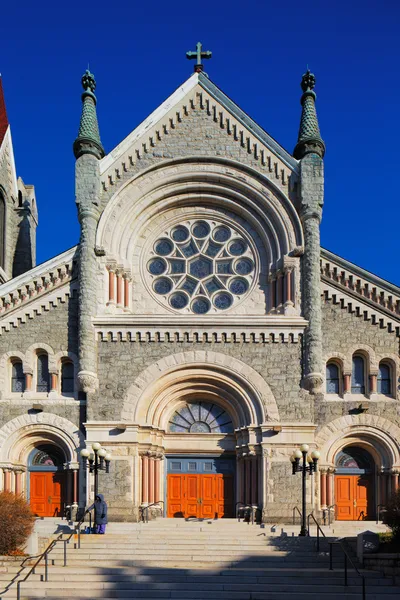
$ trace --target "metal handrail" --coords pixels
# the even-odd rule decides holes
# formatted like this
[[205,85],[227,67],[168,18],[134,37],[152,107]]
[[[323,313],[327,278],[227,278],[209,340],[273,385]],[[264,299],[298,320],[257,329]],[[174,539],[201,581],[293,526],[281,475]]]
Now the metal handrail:
[[379,504],[377,507],[377,517],[376,524],[379,524],[380,517],[381,515],[382,509],[386,510],[386,505],[382,504]]
[[[142,515],[142,522],[146,523],[150,522],[148,520],[148,509],[153,506],[160,505],[158,504],[163,504],[164,506],[164,501],[160,500],[161,501],[155,502],[144,507],[140,507],[140,508]],[[144,516],[145,514],[146,512],[146,517]]]
[[301,520],[302,518],[302,514],[297,506],[294,506],[293,509],[293,525],[297,524],[295,522],[295,511],[296,513],[296,510],[299,515]]
[[76,526],[73,532],[72,531],[67,539],[63,539],[63,533],[60,534],[57,539],[52,541],[48,546],[43,553],[39,555],[35,563],[23,579],[18,580],[17,585],[17,600],[20,600],[21,590],[21,583],[23,583],[29,578],[31,574],[35,574],[35,570],[44,557],[45,562],[45,566],[44,581],[47,582],[48,580],[48,556],[58,542],[62,541],[64,543],[63,566],[66,567],[67,565],[67,544],[71,541],[72,536],[76,535],[76,530],[78,527],[78,548],[80,548],[80,525],[85,521],[86,512],[82,518]]
[[235,505],[235,514],[237,515],[238,521],[239,523],[241,518],[239,510],[236,508],[240,505],[245,509],[250,509],[251,515],[251,520],[252,526],[254,523],[254,511],[255,507],[251,505],[241,502],[237,502]]
[[360,572],[346,549],[340,540],[339,540],[329,542],[330,546],[330,551],[329,555],[330,559],[330,563],[329,570],[333,571],[333,545],[336,544],[340,547],[344,555],[344,585],[348,586],[347,561],[348,559],[351,564],[357,575],[361,577],[362,581],[362,600],[366,600],[366,585],[365,576]]
[[307,524],[308,536],[310,536],[310,519],[312,518],[317,527],[317,552],[319,552],[320,547],[319,536],[319,532],[321,532],[324,538],[325,536],[326,538],[325,534],[316,520],[313,514],[311,513],[310,513],[307,518]]

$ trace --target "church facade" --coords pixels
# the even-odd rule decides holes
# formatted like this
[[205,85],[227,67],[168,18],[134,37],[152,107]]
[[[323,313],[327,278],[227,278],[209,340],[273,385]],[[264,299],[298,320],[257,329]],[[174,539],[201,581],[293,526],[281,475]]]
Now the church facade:
[[337,519],[372,519],[399,484],[400,460],[399,363],[400,289],[320,247],[320,226],[324,199],[323,144],[317,119],[313,76],[309,71],[302,77],[301,118],[297,143],[292,156],[235,104],[206,76],[198,59],[193,75],[108,155],[101,144],[96,112],[95,79],[88,70],[83,77],[82,113],[78,136],[73,147],[76,159],[76,200],[81,231],[79,245],[35,267],[35,232],[38,218],[34,188],[16,177],[10,130],[1,89],[0,101],[0,486],[26,496],[36,514],[46,517],[61,514],[67,505],[82,509],[93,496],[93,479],[79,453],[98,441],[112,456],[109,473],[99,473],[99,488],[108,501],[111,520],[139,520],[141,507],[150,506],[154,516],[212,518],[233,517],[239,507],[251,506],[262,521],[287,520],[301,501],[301,477],[292,475],[291,456],[303,443],[320,453],[317,473],[308,476],[308,509],[320,516],[329,509]]

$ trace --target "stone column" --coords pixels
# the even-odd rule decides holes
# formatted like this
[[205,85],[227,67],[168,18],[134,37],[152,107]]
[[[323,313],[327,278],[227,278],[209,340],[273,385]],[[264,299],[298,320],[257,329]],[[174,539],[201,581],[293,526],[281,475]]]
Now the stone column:
[[148,500],[149,504],[153,504],[155,502],[154,495],[154,480],[155,474],[154,461],[154,457],[150,455],[148,465],[149,472],[148,475],[148,483],[149,487],[148,494]]
[[379,504],[385,505],[387,500],[387,478],[386,473],[381,472],[380,475],[379,479],[380,491],[380,495]]
[[344,373],[344,377],[343,386],[344,393],[351,393],[351,373]]
[[258,504],[257,498],[258,494],[258,488],[257,465],[257,456],[252,454],[251,459],[251,503],[253,506],[257,506]]
[[32,372],[28,371],[26,371],[25,374],[25,392],[31,392],[32,390]]
[[237,495],[237,502],[244,502],[244,467],[243,460],[242,456],[237,454],[236,457],[237,479],[236,489]]
[[[100,186],[99,159],[102,153],[95,155],[88,148],[86,153],[79,155],[76,161],[76,200],[78,207],[78,216],[81,227],[78,268],[79,290],[79,309],[78,316],[79,366],[78,379],[82,390],[87,393],[94,393],[98,387],[97,368],[97,346],[92,322],[92,318],[96,311],[96,302],[98,281],[97,276],[97,259],[95,253],[95,245],[96,231],[100,212],[99,208]],[[88,405],[88,415],[90,419],[90,405]]]
[[321,507],[322,509],[326,508],[327,504],[327,474],[325,469],[320,469],[320,473],[321,495],[320,497],[321,501]]
[[376,393],[377,391],[377,374],[375,373],[370,373],[369,378],[369,392],[372,393]]
[[392,493],[395,493],[397,490],[399,486],[399,475],[397,472],[393,472],[391,476],[392,484]]
[[148,464],[149,458],[147,454],[143,454],[142,457],[142,503],[147,505],[149,501],[148,498],[149,483],[148,479],[149,473]]
[[51,372],[51,387],[50,391],[53,392],[57,392],[57,387],[58,373],[55,372]]
[[154,502],[158,502],[162,500],[160,496],[160,463],[161,461],[158,455],[155,459],[154,472]]
[[269,310],[271,312],[275,312],[276,300],[276,276],[274,272],[270,275],[269,280],[269,305],[270,303]]
[[12,491],[11,478],[11,471],[9,468],[5,468],[7,469],[4,469],[4,490],[10,492]]
[[327,502],[327,506],[332,506],[334,503],[333,495],[334,483],[334,473],[333,469],[328,469],[327,478],[327,496],[326,500]]
[[77,507],[78,505],[78,468],[73,468],[73,496],[72,494],[73,501],[73,505]]
[[130,301],[129,295],[130,297],[129,291],[130,283],[130,279],[129,275],[125,274],[124,277],[124,310],[129,311]]
[[22,484],[22,477],[23,471],[21,470],[16,470],[14,471],[15,475],[15,494],[19,496],[20,495],[21,495],[23,491]]
[[122,274],[121,270],[118,270],[117,273],[117,307],[122,308],[123,306],[123,296],[122,289],[123,283]]
[[302,278],[303,292],[302,297],[304,318],[309,322],[305,330],[304,341],[304,387],[312,393],[316,393],[320,391],[323,382],[322,371],[322,307],[320,283],[320,223],[322,216],[323,194],[323,186],[324,182],[322,157],[315,153],[311,152],[304,155],[300,163],[301,179],[300,197],[301,195],[300,216],[302,221],[304,234],[304,254],[302,260]]
[[244,502],[247,504],[251,504],[251,464],[250,457],[246,456],[245,461],[244,459],[245,469],[245,498]]

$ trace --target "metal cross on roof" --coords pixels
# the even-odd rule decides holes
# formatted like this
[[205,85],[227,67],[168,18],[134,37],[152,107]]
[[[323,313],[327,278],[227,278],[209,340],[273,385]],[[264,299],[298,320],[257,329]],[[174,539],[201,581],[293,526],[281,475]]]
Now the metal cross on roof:
[[196,59],[196,64],[194,67],[194,72],[202,72],[203,70],[202,58],[209,59],[213,56],[211,51],[202,51],[202,45],[199,41],[196,46],[196,51],[188,51],[185,56],[189,59]]

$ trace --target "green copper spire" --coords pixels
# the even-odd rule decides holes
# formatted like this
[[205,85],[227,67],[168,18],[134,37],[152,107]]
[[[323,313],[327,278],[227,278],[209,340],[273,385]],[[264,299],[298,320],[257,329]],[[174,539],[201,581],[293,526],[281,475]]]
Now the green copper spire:
[[78,136],[73,145],[74,156],[77,158],[84,154],[91,154],[100,159],[106,154],[101,143],[97,118],[96,108],[97,100],[94,92],[96,85],[94,75],[87,69],[81,80],[84,91],[82,95],[82,112]]
[[297,143],[295,148],[293,154],[296,159],[300,159],[309,153],[313,153],[318,154],[322,159],[325,153],[325,145],[321,137],[319,127],[315,104],[316,95],[313,89],[315,86],[315,77],[308,69],[307,72],[303,75],[301,85],[303,92],[301,99],[302,109],[301,119]]

